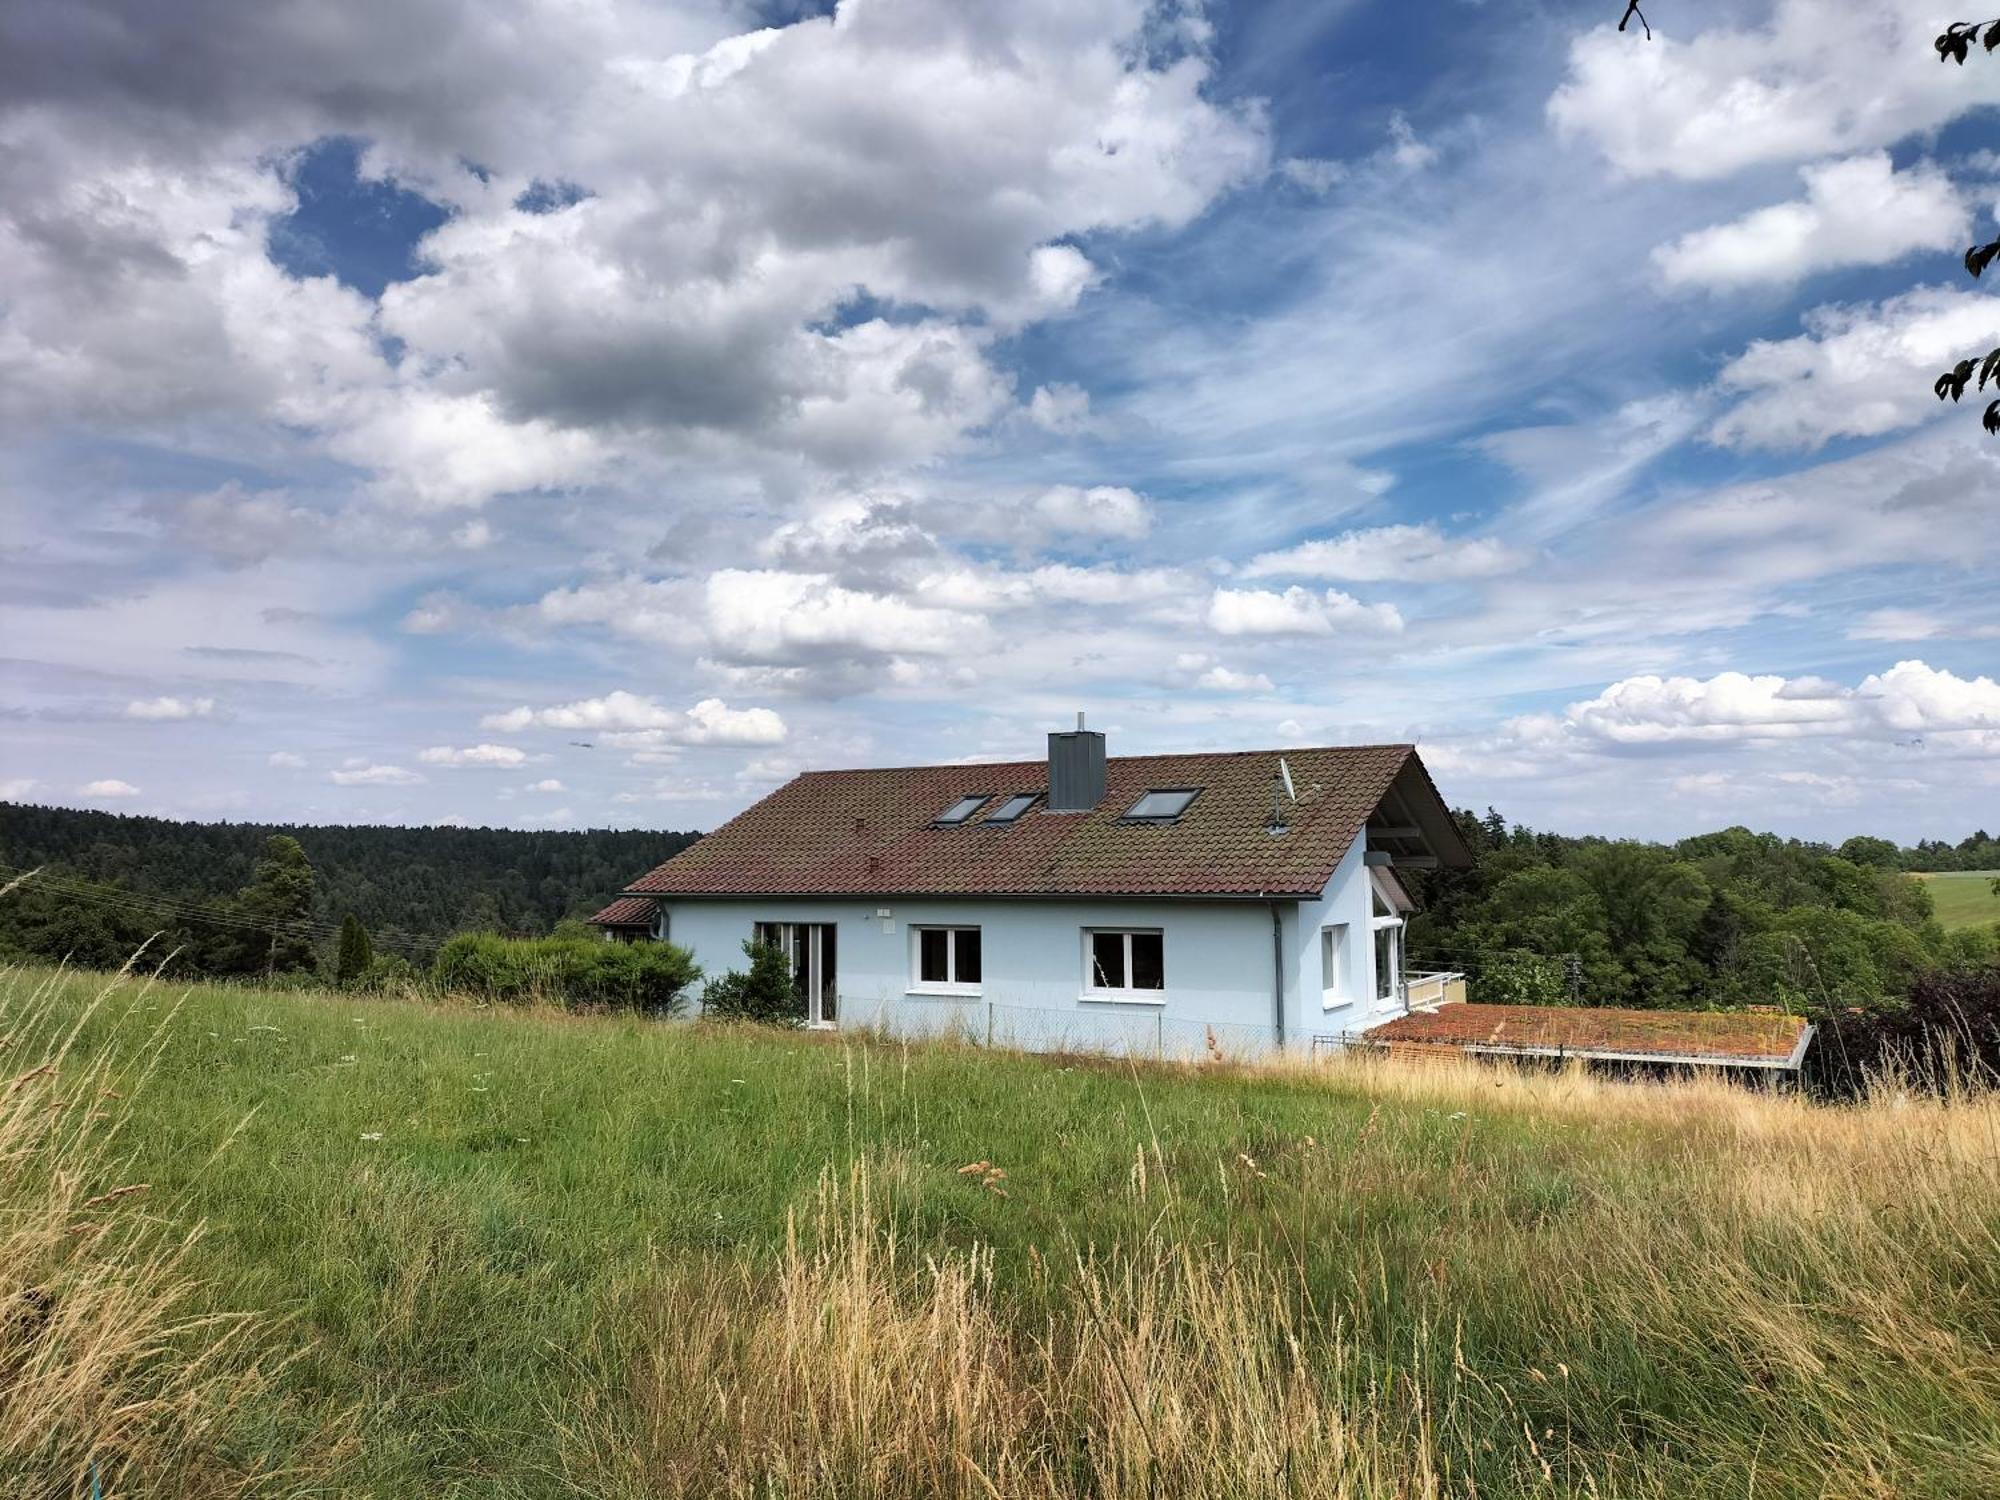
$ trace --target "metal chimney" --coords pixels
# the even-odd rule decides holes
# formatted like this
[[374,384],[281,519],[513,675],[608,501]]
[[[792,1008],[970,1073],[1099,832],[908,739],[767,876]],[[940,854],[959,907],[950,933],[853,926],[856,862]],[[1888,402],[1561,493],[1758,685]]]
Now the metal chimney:
[[1091,811],[1102,801],[1106,791],[1106,751],[1104,734],[1086,730],[1084,713],[1078,712],[1076,730],[1069,732],[1052,732],[1048,736],[1049,791],[1045,809],[1051,813]]

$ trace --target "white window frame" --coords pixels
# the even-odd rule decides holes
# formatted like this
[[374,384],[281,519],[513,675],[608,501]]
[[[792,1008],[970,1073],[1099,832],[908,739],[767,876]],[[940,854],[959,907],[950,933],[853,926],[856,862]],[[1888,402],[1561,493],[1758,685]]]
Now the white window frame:
[[[1371,966],[1370,1005],[1380,1010],[1396,1006],[1407,1008],[1407,988],[1404,977],[1404,937],[1405,919],[1412,906],[1400,882],[1389,872],[1371,867],[1369,872],[1371,889],[1369,961]],[[1390,943],[1393,977],[1387,994],[1381,994],[1382,978],[1376,952],[1382,932],[1392,930]]]
[[[983,992],[984,951],[983,932],[980,924],[958,923],[908,924],[909,968],[909,984],[906,993],[914,995],[940,995],[979,997]],[[942,932],[947,934],[946,953],[948,978],[946,982],[924,981],[921,976],[921,935],[926,932]],[[956,979],[957,945],[951,934],[967,931],[980,935],[980,953],[981,981],[961,982]]]
[[[1166,1004],[1166,959],[1164,929],[1159,927],[1094,926],[1081,928],[1082,1001],[1102,1003],[1160,1006]],[[1093,946],[1095,938],[1101,935],[1116,935],[1124,938],[1124,971],[1129,981],[1132,971],[1132,938],[1137,935],[1153,935],[1160,937],[1162,986],[1157,989],[1125,987],[1120,988],[1099,987],[1095,982]]]
[[1323,1010],[1330,1011],[1351,1005],[1357,997],[1353,991],[1353,961],[1351,928],[1348,922],[1327,923],[1321,927],[1322,994]]

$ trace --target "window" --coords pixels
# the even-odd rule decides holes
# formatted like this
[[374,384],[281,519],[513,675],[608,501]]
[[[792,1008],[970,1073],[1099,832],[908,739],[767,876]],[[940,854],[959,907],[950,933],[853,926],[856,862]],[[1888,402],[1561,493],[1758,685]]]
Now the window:
[[979,927],[944,927],[918,926],[911,928],[915,952],[913,989],[929,990],[976,991],[982,978],[981,931]]
[[1163,934],[1157,930],[1143,931],[1087,930],[1085,990],[1090,996],[1123,996],[1143,992],[1149,998],[1164,991]]
[[753,923],[753,938],[757,943],[778,947],[786,956],[791,966],[794,989],[800,1000],[805,1022],[813,1027],[834,1025],[837,1014],[836,958],[837,954],[837,930],[835,924],[776,922]]
[[942,826],[956,826],[968,821],[989,799],[989,794],[970,794],[960,798],[950,807],[937,817],[936,824]]
[[1127,821],[1171,822],[1178,818],[1199,794],[1199,788],[1150,789],[1137,800],[1124,816]]
[[1374,930],[1375,953],[1375,995],[1378,1000],[1386,1001],[1394,998],[1399,992],[1401,922],[1397,921],[1390,925],[1379,925]]
[[1381,883],[1377,881],[1374,891],[1371,924],[1373,938],[1374,994],[1376,1001],[1392,1001],[1402,996],[1401,951],[1403,920]]
[[987,827],[1007,825],[1019,819],[1033,804],[1038,798],[1038,793],[1017,793],[1008,797],[984,819],[981,825]]
[[1350,976],[1348,970],[1348,924],[1341,923],[1324,926],[1321,931],[1323,1004],[1326,1009],[1334,1008],[1352,999]]

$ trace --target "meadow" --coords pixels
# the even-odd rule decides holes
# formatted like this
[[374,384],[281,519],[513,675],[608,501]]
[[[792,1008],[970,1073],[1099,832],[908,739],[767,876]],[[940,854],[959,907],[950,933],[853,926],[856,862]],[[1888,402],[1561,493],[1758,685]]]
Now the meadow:
[[1839,1108],[1712,1083],[1626,1084],[1579,1075],[1366,1058],[1285,1067],[1145,1066],[791,1033],[9,969],[0,980],[0,1494],[133,1496],[1386,1497],[1989,1496],[2000,1458],[2000,1101],[1895,1096]]
[[2000,895],[1993,890],[1993,881],[2000,876],[2000,871],[1923,873],[1917,877],[1923,880],[1932,898],[1937,919],[1947,930],[2000,925]]

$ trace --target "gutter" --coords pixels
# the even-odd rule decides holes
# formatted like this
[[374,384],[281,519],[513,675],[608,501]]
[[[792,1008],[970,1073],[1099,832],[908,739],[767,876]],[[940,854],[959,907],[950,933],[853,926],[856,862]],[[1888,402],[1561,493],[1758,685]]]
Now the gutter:
[[1286,1043],[1281,906],[1278,901],[1274,900],[1269,903],[1272,921],[1274,1006],[1274,1033],[1277,1047],[1282,1050]]
[[1288,892],[1252,891],[1115,892],[1076,890],[1019,891],[858,890],[754,891],[715,890],[691,891],[627,888],[617,894],[666,901],[737,901],[756,900],[881,902],[896,901],[982,901],[1062,903],[1086,900],[1176,903],[1253,903],[1277,898],[1294,901],[1311,901],[1322,892],[1324,887]]

